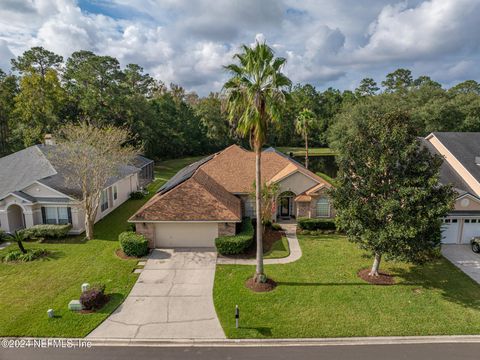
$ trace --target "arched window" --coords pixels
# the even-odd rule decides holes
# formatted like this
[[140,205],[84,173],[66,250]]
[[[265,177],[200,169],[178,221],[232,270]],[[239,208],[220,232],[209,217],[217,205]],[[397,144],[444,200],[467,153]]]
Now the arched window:
[[330,202],[328,198],[329,197],[322,196],[317,200],[316,211],[316,216],[319,217],[329,217],[330,215]]

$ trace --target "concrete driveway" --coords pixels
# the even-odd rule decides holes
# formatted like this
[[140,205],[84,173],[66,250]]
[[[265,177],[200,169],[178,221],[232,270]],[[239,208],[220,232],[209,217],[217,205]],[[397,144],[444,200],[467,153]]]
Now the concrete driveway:
[[442,245],[442,254],[451,262],[478,283],[480,284],[480,254],[477,254],[472,251],[470,245],[455,245]]
[[192,249],[157,250],[153,251],[131,292],[122,305],[108,318],[87,337],[93,338],[154,339],[187,339],[206,338],[215,339],[226,338],[215,312],[212,295],[215,271],[216,253],[212,251],[196,251]]

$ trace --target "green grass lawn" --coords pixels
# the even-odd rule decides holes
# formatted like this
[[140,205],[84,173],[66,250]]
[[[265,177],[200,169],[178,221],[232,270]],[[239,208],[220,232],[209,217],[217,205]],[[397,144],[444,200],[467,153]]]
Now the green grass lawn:
[[[24,247],[29,248],[39,247],[47,249],[53,253],[50,258],[28,263],[0,263],[0,336],[38,336],[61,337],[82,337],[86,335],[102,322],[123,300],[127,296],[138,276],[132,273],[136,265],[137,260],[120,260],[113,252],[119,247],[117,239],[119,233],[126,230],[128,218],[169,178],[182,167],[199,158],[189,158],[165,161],[156,167],[156,181],[149,186],[150,194],[143,200],[129,200],[95,225],[95,240],[84,241],[82,236],[68,238],[61,242],[45,244],[26,242]],[[111,300],[101,311],[91,314],[80,314],[69,311],[66,306],[70,300],[79,298],[81,284],[85,282],[93,283],[100,282],[106,284],[106,292],[111,295]],[[50,308],[54,309],[57,317],[49,320],[46,312]],[[1,250],[1,255],[16,245],[10,245],[7,249]]]
[[[332,149],[328,148],[309,148],[309,156],[329,156],[336,155],[334,151]],[[303,147],[278,147],[277,150],[282,152],[288,155],[291,151],[292,152],[294,156],[305,156],[305,148]]]
[[[371,259],[365,258],[363,253],[341,236],[324,235],[320,236],[299,236],[303,254],[301,259],[291,264],[266,266],[266,273],[278,283],[278,287],[270,293],[254,293],[244,287],[244,281],[254,273],[254,266],[217,265],[214,292],[214,299],[216,310],[226,334],[230,338],[333,337],[456,334],[480,334],[480,286],[443,258],[426,266],[413,266],[395,262],[384,262],[381,267],[395,276],[397,284],[392,286],[373,286],[356,277],[357,270],[371,266]],[[236,303],[240,308],[240,328],[236,330],[233,316]]]
[[290,252],[288,241],[288,239],[284,236],[282,236],[282,238],[274,243],[272,245],[268,252],[264,253],[264,258],[267,259],[274,259],[283,258],[289,256]]

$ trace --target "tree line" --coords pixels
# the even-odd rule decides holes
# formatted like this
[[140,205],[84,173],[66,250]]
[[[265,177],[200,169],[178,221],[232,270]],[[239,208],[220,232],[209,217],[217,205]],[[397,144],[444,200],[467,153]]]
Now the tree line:
[[[235,142],[248,146],[248,140],[239,138],[237,130],[238,122],[230,123],[226,109],[226,96],[222,93],[212,93],[202,97],[175,84],[166,85],[148,74],[137,64],[129,64],[122,68],[115,57],[101,56],[89,51],[76,51],[66,61],[60,56],[40,47],[33,47],[12,61],[12,66],[8,74],[0,69],[0,156],[5,155],[42,141],[45,133],[55,133],[62,125],[86,121],[99,126],[110,125],[126,127],[132,132],[134,145],[142,145],[146,155],[155,159],[160,159],[210,153],[221,149]],[[379,85],[371,78],[363,79],[354,91],[329,88],[321,92],[309,84],[299,84],[289,87],[286,99],[277,121],[272,126],[265,144],[276,146],[304,146],[305,131],[298,131],[297,120],[302,112],[308,111],[310,119],[308,140],[310,147],[331,146],[331,133],[336,128],[331,126],[366,98],[377,97],[387,105],[408,111],[414,122],[417,135],[425,135],[433,131],[480,131],[480,84],[473,80],[465,81],[447,89],[427,76],[413,77],[409,69],[399,69],[389,74]]]

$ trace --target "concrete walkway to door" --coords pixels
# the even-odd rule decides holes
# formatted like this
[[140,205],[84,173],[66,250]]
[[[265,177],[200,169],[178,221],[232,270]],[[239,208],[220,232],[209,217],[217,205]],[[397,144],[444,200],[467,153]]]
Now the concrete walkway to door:
[[[290,252],[289,256],[284,258],[274,259],[264,259],[264,265],[277,264],[285,264],[290,263],[296,261],[301,258],[302,254],[301,248],[299,244],[298,239],[296,235],[296,223],[279,223],[285,231],[286,236],[288,241]],[[216,259],[218,264],[248,265],[255,265],[257,260],[253,259],[238,259],[221,256]]]
[[213,287],[215,271],[216,253],[212,251],[189,249],[175,249],[163,250],[155,249],[148,258],[144,268],[132,290],[122,305],[87,337],[91,338],[118,339],[191,339],[205,338],[212,339],[224,339],[225,335],[215,312],[213,301]]
[[465,273],[478,283],[480,284],[480,255],[473,252],[470,245],[444,244],[441,249],[444,257],[446,258]]

